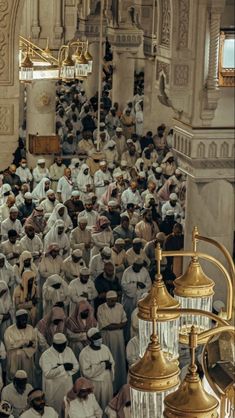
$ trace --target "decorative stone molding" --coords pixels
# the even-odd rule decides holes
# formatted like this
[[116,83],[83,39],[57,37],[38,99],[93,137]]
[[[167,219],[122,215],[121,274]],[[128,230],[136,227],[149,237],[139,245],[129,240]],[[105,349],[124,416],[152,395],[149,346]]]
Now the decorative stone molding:
[[157,82],[159,80],[162,73],[165,75],[166,84],[169,84],[170,76],[170,64],[163,61],[157,60],[156,65],[156,78]]
[[173,147],[179,161],[180,168],[186,173],[195,178],[201,178],[202,181],[209,178],[227,178],[229,181],[234,180],[234,154],[235,150],[234,143],[234,131],[231,129],[198,129],[188,128],[184,129],[179,126],[174,126],[174,140]]
[[0,135],[13,135],[14,131],[14,105],[11,104],[7,105],[0,104]]
[[189,23],[189,0],[179,0],[179,25],[178,40],[178,44],[179,48],[186,48],[188,47],[188,43]]
[[189,66],[185,64],[178,64],[180,65],[175,65],[174,70],[174,84],[177,86],[184,86],[188,85],[189,79]]
[[109,41],[112,45],[113,46],[121,48],[133,48],[137,50],[137,49],[140,45],[142,41],[142,31],[134,28],[118,29],[108,28],[108,33]]
[[171,4],[170,0],[162,0],[162,10],[161,27],[160,44],[168,48],[170,48],[171,40]]
[[0,85],[11,85],[13,81],[13,76],[11,56],[11,52],[13,49],[13,44],[12,33],[13,29],[10,24],[12,16],[11,15],[13,12],[9,0],[2,0],[0,3]]

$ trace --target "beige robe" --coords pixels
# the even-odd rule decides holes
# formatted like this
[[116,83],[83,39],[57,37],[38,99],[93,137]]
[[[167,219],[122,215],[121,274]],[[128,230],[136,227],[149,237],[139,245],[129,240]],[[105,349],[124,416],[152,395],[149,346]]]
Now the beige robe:
[[125,345],[124,338],[123,329],[109,330],[103,329],[107,326],[113,324],[119,324],[127,322],[127,318],[123,307],[120,303],[116,303],[115,307],[112,308],[108,307],[107,303],[103,303],[105,304],[100,305],[97,312],[97,316],[99,327],[103,339],[103,343],[108,346],[112,354],[114,361],[118,368],[118,371],[115,375],[114,383],[113,384],[114,388],[114,392],[118,392],[122,386],[126,383],[126,373],[125,350]]
[[[28,383],[31,383],[33,386],[34,374],[34,355],[36,351],[37,345],[37,335],[35,329],[31,325],[27,325],[26,329],[18,329],[16,325],[14,324],[5,330],[4,340],[7,353],[7,375],[8,381],[12,380],[17,370],[25,370],[28,376]],[[31,340],[33,343],[33,347],[27,347],[27,346]]]
[[70,245],[72,249],[72,250],[79,249],[81,250],[83,254],[83,258],[87,266],[89,265],[90,257],[91,237],[91,231],[87,228],[83,231],[81,230],[79,226],[72,230],[72,231],[70,235]]
[[148,223],[143,220],[142,219],[135,227],[135,232],[138,238],[140,238],[147,242],[154,240],[156,237],[156,235],[159,231],[159,229],[156,223],[157,222]]

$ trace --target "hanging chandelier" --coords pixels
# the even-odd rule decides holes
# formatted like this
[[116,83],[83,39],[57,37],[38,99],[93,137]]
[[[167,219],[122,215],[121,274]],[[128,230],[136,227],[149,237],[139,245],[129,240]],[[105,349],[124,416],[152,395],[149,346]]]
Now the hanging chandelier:
[[[180,302],[175,299],[169,294],[163,281],[162,276],[160,273],[160,263],[162,258],[160,244],[158,244],[156,249],[157,257],[157,274],[150,291],[145,297],[138,302],[139,333],[140,347],[140,356],[142,357],[149,343],[152,330],[152,315],[151,311],[154,300],[155,301],[159,309],[164,308],[175,309],[180,306]],[[157,332],[162,349],[169,360],[178,359],[179,335],[178,331],[179,325],[179,314],[171,313],[166,315],[159,315],[157,323]]]
[[[205,275],[199,262],[200,257],[214,264],[222,272],[227,284],[227,301],[226,312],[223,313],[223,317],[230,321],[232,314],[233,290],[233,283],[235,280],[234,268],[232,260],[226,249],[220,244],[208,238],[199,236],[196,226],[193,231],[193,251],[163,251],[159,254],[156,250],[156,257],[157,259],[162,256],[170,256],[191,257],[191,262],[183,275],[174,280],[175,289],[174,290],[175,298],[183,309],[195,309],[208,312],[212,312],[212,305],[215,282]],[[210,328],[211,324],[211,320],[207,317],[200,317],[197,315],[190,314],[180,318],[180,342],[184,344],[186,341],[192,325],[194,325],[199,333]],[[197,240],[203,240],[217,246],[224,254],[230,267],[230,274],[227,270],[218,260],[210,255],[203,253],[197,251]]]
[[42,49],[24,37],[20,36],[19,71],[19,77],[20,81],[29,83],[34,80],[45,79],[53,79],[57,80],[60,79],[66,82],[72,81],[76,79],[81,80],[85,80],[88,75],[92,73],[93,59],[88,49],[88,42],[76,40],[70,42],[66,45],[62,45],[58,53],[58,58],[55,58],[52,54],[49,47],[49,42],[48,38],[45,50]]
[[131,366],[129,370],[129,381],[131,389],[131,398],[132,418],[145,418],[162,417],[165,396],[175,390],[179,384],[179,370],[177,361],[169,361],[161,348],[158,338],[156,329],[156,310],[157,308],[156,301],[153,301],[152,312],[152,331],[149,343],[143,357]]
[[176,391],[166,396],[164,400],[165,407],[163,415],[166,418],[214,418],[219,417],[217,412],[219,405],[218,400],[213,396],[205,391],[198,373],[197,372],[197,367],[195,363],[196,359],[195,353],[197,346],[197,335],[195,327],[193,325],[189,337],[189,346],[191,354],[191,363],[188,369],[188,372],[184,380]]

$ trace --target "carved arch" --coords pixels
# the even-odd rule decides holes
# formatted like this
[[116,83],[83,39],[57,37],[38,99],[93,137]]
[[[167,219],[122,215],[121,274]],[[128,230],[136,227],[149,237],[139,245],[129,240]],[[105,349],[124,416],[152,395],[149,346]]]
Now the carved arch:
[[202,142],[200,142],[197,147],[197,158],[205,158],[205,144]]
[[225,141],[221,144],[220,151],[220,157],[223,158],[228,158],[229,156],[229,144]]
[[208,153],[208,157],[211,158],[216,158],[217,156],[217,144],[213,141],[209,146]]

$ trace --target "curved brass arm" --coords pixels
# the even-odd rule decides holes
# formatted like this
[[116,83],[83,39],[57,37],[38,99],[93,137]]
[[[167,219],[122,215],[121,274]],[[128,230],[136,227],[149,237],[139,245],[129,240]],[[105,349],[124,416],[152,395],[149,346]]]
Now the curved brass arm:
[[235,268],[232,257],[226,247],[215,240],[214,240],[210,238],[199,235],[198,229],[199,228],[195,227],[193,229],[192,239],[193,243],[193,250],[196,251],[197,251],[197,241],[203,241],[209,243],[213,245],[220,250],[223,254],[228,263],[230,271],[231,276],[234,284],[235,280]]
[[[162,251],[160,255],[168,257],[170,256],[191,257],[196,257],[208,260],[217,266],[225,276],[227,284],[227,300],[226,319],[230,320],[232,316],[233,293],[233,285],[232,280],[228,272],[224,266],[217,259],[210,255],[204,253],[188,251]],[[157,258],[158,256],[158,251],[157,253]]]

